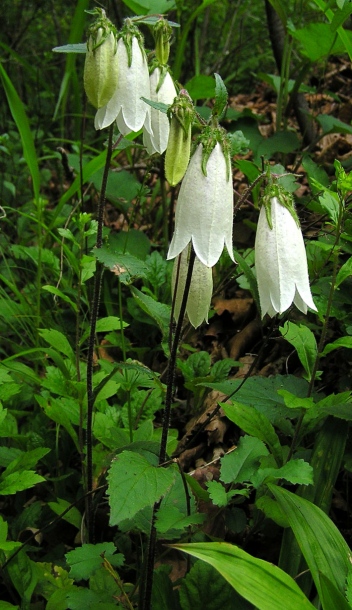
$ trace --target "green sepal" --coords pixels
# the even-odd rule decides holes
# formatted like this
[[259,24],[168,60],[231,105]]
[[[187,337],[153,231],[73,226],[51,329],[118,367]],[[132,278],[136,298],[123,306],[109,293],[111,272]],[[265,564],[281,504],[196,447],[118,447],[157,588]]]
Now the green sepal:
[[[89,27],[87,31],[87,50],[95,51],[99,47],[103,44],[111,32],[114,34],[116,41],[117,30],[113,23],[107,18],[104,9],[98,8],[88,12],[91,14],[97,16],[97,18]],[[104,31],[101,39],[97,44],[97,39],[100,28]],[[116,46],[115,49],[116,52]]]
[[288,210],[294,219],[298,227],[300,227],[299,220],[295,208],[294,204],[294,200],[292,194],[287,191],[279,184],[271,180],[265,189],[262,199],[262,205],[264,206],[267,220],[269,226],[272,231],[273,228],[271,210],[272,200],[275,196],[277,198],[280,204]]
[[217,117],[219,121],[224,115],[226,110],[228,98],[228,93],[225,85],[222,79],[219,74],[216,73],[214,74],[216,83],[215,90],[215,102],[212,111],[212,117]]
[[136,38],[142,53],[145,53],[144,44],[144,39],[142,34],[139,29],[131,19],[127,18],[124,23],[124,24],[117,37],[118,40],[122,39],[125,45],[128,58],[128,66],[131,67],[132,61],[132,44],[133,38]]
[[220,127],[206,126],[200,135],[196,143],[197,145],[201,143],[203,147],[202,156],[202,165],[201,165],[204,176],[207,176],[206,167],[210,156],[217,143],[219,143],[222,149],[226,163],[227,180],[229,180],[231,171],[231,160],[230,158],[231,144],[224,129]]

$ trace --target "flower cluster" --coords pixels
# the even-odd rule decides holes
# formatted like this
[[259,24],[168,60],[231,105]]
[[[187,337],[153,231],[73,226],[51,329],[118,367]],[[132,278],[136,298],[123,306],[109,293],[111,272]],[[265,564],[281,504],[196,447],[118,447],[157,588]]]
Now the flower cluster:
[[[212,268],[218,261],[225,246],[233,262],[233,193],[230,150],[234,140],[218,125],[227,104],[227,91],[219,76],[215,74],[217,94],[211,118],[207,124],[197,119],[192,101],[185,89],[177,92],[167,64],[169,53],[171,30],[170,24],[161,17],[154,25],[155,56],[149,70],[142,36],[134,21],[128,18],[118,33],[101,8],[96,10],[97,19],[88,32],[87,50],[84,74],[84,84],[88,99],[97,110],[95,118],[95,129],[104,129],[115,121],[122,136],[143,129],[143,142],[149,155],[165,153],[165,175],[171,186],[175,186],[182,180],[175,212],[175,229],[167,255],[167,259],[175,259],[173,285],[175,296],[174,315],[178,319],[186,282],[189,256],[193,247],[195,258],[186,309],[190,322],[196,327],[207,319],[212,293]],[[295,210],[292,196],[272,177],[265,191],[259,216],[255,245],[255,264],[262,317],[284,313],[293,303],[306,315],[308,308],[316,310],[310,289],[304,241]],[[192,127],[196,119],[201,130],[191,157]]]

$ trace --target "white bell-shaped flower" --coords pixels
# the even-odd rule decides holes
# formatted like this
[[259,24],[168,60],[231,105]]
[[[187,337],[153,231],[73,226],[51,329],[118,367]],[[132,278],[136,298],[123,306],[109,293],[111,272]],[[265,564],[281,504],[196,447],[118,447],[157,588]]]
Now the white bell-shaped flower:
[[[186,312],[190,322],[195,329],[204,321],[208,322],[208,316],[211,300],[213,288],[212,269],[206,266],[195,256],[190,287],[186,307]],[[175,293],[176,285],[175,287],[177,277],[177,288],[174,309],[174,316],[177,322],[179,315],[183,298],[185,285],[188,272],[188,262],[190,247],[188,245],[175,260],[172,277],[172,292]]]
[[[141,43],[136,36],[132,36],[129,42],[125,42],[124,36],[118,40],[116,52],[119,68],[118,80],[114,95],[106,105],[98,110],[95,117],[95,129],[102,129],[109,126],[116,119],[117,125],[119,130],[122,135],[126,135],[132,131],[139,131],[144,125],[146,130],[151,133],[150,112],[150,107],[140,97],[145,97],[150,99],[150,91],[149,74],[145,52],[141,47]],[[130,43],[130,49],[126,46]]]
[[270,196],[260,210],[255,243],[255,264],[262,317],[266,314],[272,317],[285,311],[294,303],[299,310],[306,314],[308,307],[317,311],[312,297],[309,282],[306,253],[302,233],[294,210],[292,197],[288,193],[284,194],[277,188],[277,196]]
[[[143,142],[146,147],[149,154],[157,153],[161,154],[166,150],[168,142],[170,127],[168,115],[152,107],[150,109],[152,134],[144,126],[143,131]],[[160,102],[168,105],[172,104],[177,94],[172,77],[168,71],[163,71],[157,66],[150,76],[150,99],[155,102]]]
[[233,188],[230,167],[229,153],[223,151],[221,144],[217,141],[210,153],[202,143],[198,145],[194,154],[191,158],[180,189],[175,216],[175,231],[169,249],[167,258],[171,259],[177,256],[191,241],[197,257],[207,267],[213,267],[219,259],[225,244],[231,258],[234,262],[232,243],[233,227]]

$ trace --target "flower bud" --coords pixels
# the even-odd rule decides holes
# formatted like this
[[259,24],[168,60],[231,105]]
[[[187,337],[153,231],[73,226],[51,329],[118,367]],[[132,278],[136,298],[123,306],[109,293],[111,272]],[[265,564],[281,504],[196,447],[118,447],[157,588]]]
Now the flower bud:
[[117,45],[116,40],[116,29],[109,19],[106,18],[105,13],[102,9],[98,9],[100,16],[89,29],[88,33],[87,50],[84,69],[84,86],[88,99],[93,106],[98,109],[107,104],[114,94],[118,80],[118,64],[116,52]]
[[194,109],[191,99],[185,90],[181,90],[179,94],[172,105],[169,110],[169,116],[171,116],[170,130],[165,159],[165,172],[166,178],[171,186],[175,186],[183,177],[186,171],[190,157],[191,135],[191,130],[194,113]]
[[[190,287],[187,300],[186,311],[190,322],[195,329],[204,321],[208,322],[208,316],[211,300],[213,288],[212,269],[203,265],[199,259],[195,257]],[[174,308],[174,316],[177,322],[179,316],[180,310],[183,298],[185,285],[188,272],[188,260],[190,248],[188,245],[175,260],[172,277],[172,294],[176,292]],[[177,287],[175,286],[176,282],[177,277]]]
[[155,24],[153,29],[153,33],[155,42],[155,54],[158,61],[161,65],[166,65],[168,61],[170,49],[170,40],[172,32],[172,28],[164,18],[160,18]]

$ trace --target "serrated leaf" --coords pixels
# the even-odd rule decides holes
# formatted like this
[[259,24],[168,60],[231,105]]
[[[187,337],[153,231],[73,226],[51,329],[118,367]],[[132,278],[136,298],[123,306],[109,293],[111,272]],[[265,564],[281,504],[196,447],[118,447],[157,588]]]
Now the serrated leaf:
[[124,558],[121,553],[116,554],[116,546],[111,542],[107,543],[91,544],[85,544],[67,553],[65,556],[67,563],[70,567],[69,576],[76,580],[88,580],[93,573],[103,565],[103,559],[105,558],[113,565],[117,567],[123,564]]
[[130,284],[135,278],[144,278],[146,274],[146,264],[138,258],[129,254],[121,254],[110,249],[109,246],[102,246],[101,248],[95,249],[92,252],[96,258],[113,272],[123,284]]
[[224,507],[227,506],[229,499],[226,491],[224,486],[220,482],[216,481],[210,481],[206,483],[206,484],[210,497],[213,503],[214,504],[220,507]]
[[252,476],[256,471],[259,465],[260,457],[267,455],[269,453],[264,443],[258,439],[248,436],[243,436],[240,440],[236,450],[224,456],[221,460],[221,480],[225,483],[241,483],[246,481],[250,481]]
[[263,495],[257,499],[255,504],[258,509],[263,511],[265,515],[279,525],[284,528],[289,527],[289,523],[284,512],[281,508],[277,501],[267,495]]
[[159,533],[164,534],[171,530],[178,530],[181,532],[190,525],[199,524],[203,523],[205,519],[205,515],[200,513],[196,513],[186,516],[175,506],[171,506],[158,512],[156,520],[156,528]]
[[146,458],[136,453],[129,451],[123,451],[116,458],[111,465],[108,476],[108,490],[110,509],[110,525],[114,526],[124,519],[130,519],[139,511],[147,506],[151,506],[163,496],[164,496],[175,480],[175,470],[171,468],[164,469],[151,464]]
[[319,594],[321,595],[320,573],[324,574],[341,593],[343,593],[352,560],[352,554],[346,542],[337,528],[328,516],[319,508],[307,500],[277,486],[269,484],[269,488],[285,513],[304,557],[310,570]]
[[62,353],[74,362],[75,356],[72,348],[65,335],[61,332],[54,329],[40,329],[39,332],[40,336],[50,345],[58,351]]
[[253,476],[252,481],[254,486],[257,487],[268,478],[283,479],[293,484],[310,485],[314,483],[313,474],[313,467],[302,459],[292,459],[281,467],[276,469],[274,468],[259,468],[257,472]]
[[208,563],[217,569],[236,591],[251,603],[259,610],[307,610],[313,610],[314,606],[309,601],[294,580],[279,568],[271,563],[255,558],[238,547],[225,543],[212,542],[208,543],[178,544],[173,546]]
[[285,339],[292,345],[294,346],[301,363],[306,372],[307,380],[310,381],[317,356],[317,346],[315,337],[311,330],[302,324],[296,324],[286,321],[283,327],[279,327],[280,332]]
[[259,439],[267,444],[274,457],[279,467],[283,462],[283,457],[281,445],[278,437],[272,425],[267,417],[252,407],[239,403],[233,400],[230,404],[226,403],[221,403],[222,408],[229,419],[236,424],[248,434]]
[[45,478],[37,474],[33,471],[24,470],[19,472],[15,472],[6,477],[6,479],[0,483],[0,495],[11,495],[16,493],[30,488],[37,484],[45,481]]

